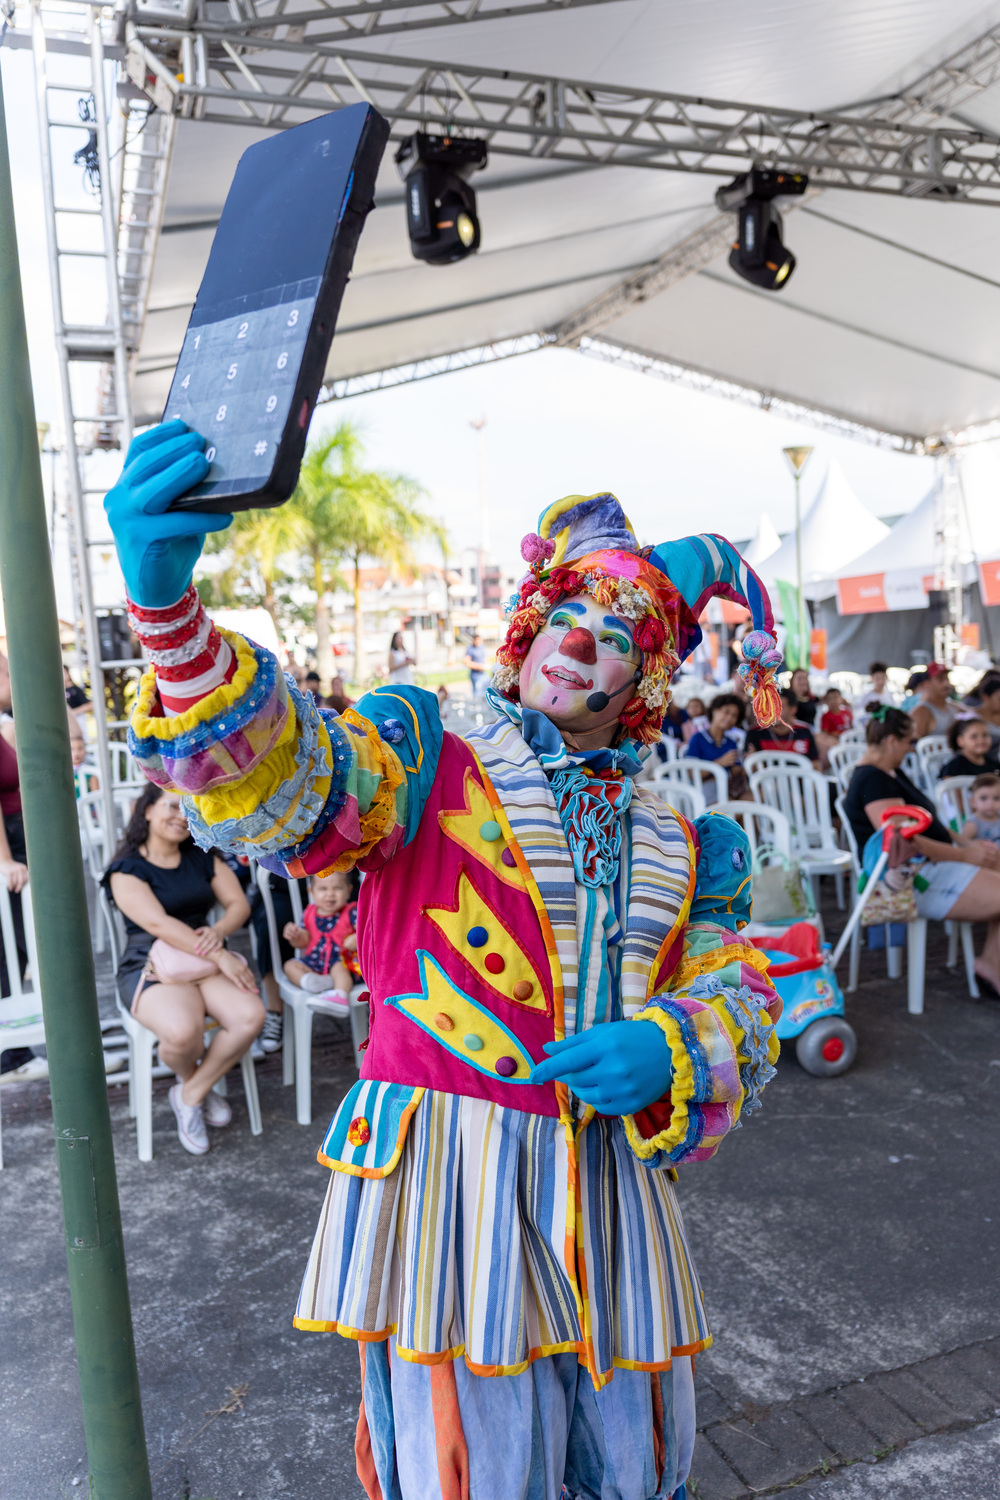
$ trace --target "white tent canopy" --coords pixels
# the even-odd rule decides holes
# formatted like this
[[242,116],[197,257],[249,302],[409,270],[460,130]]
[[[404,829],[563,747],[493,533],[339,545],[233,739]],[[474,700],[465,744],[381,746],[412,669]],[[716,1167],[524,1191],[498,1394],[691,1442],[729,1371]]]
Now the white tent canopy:
[[[926,497],[877,542],[810,584],[809,595],[818,600],[836,594],[840,614],[870,613],[927,607],[927,591],[932,585],[937,553],[936,538],[942,507],[942,486],[948,479],[943,471]],[[997,575],[1000,560],[1000,444],[992,443],[969,449],[959,457],[960,502],[958,508],[957,560],[966,583],[974,581],[981,566]],[[985,602],[1000,602],[1000,589],[981,577]]]
[[[871,546],[889,534],[889,528],[861,503],[835,460],[831,461],[815,498],[803,517],[801,525],[801,545],[803,589],[808,598],[814,596],[814,585],[829,576],[831,569],[844,564],[857,554],[858,546]],[[786,537],[777,550],[754,566],[775,597],[773,587],[779,579],[795,585],[797,580],[797,543],[794,530]]]
[[781,537],[767,512],[760,512],[756,533],[748,546],[743,549],[743,554],[748,564],[757,570],[762,562],[780,549]]
[[[602,340],[911,439],[1000,418],[1000,207],[827,189],[786,217],[785,236],[799,267],[782,293],[759,292],[734,276],[722,255],[599,328]],[[536,156],[495,156],[475,179],[484,236],[482,252],[455,266],[436,269],[413,261],[408,247],[402,192],[390,149],[344,303],[327,379],[350,377],[548,331],[713,220],[716,177],[627,166],[576,165],[546,160],[543,141]],[[367,46],[386,55],[545,73],[558,77],[825,111],[897,94],[1000,20],[1000,1],[954,0],[946,8],[932,0],[848,0],[844,3],[722,0],[622,0],[579,8],[378,36]],[[181,119],[135,381],[136,415],[147,420],[159,416],[218,216],[240,153],[265,133],[261,128]],[[1000,83],[964,98],[960,121],[989,131],[1000,125]],[[340,72],[336,90],[346,103],[357,97]]]

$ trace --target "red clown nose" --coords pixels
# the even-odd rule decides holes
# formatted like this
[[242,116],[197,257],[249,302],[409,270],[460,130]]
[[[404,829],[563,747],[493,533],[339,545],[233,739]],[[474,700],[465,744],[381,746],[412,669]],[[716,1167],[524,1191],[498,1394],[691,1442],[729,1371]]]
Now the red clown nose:
[[569,631],[563,639],[559,647],[560,653],[586,664],[593,664],[597,661],[595,638],[589,629],[577,627]]

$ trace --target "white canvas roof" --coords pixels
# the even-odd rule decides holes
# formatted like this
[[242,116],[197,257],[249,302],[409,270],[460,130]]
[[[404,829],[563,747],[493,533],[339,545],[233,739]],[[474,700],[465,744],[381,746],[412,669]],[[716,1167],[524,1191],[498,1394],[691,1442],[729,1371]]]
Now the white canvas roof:
[[[732,275],[723,257],[603,327],[605,339],[886,430],[917,437],[1000,417],[1000,209],[830,190],[786,217],[786,237],[799,266],[782,294],[759,293]],[[544,160],[495,155],[475,180],[483,229],[483,250],[457,266],[432,268],[410,256],[401,190],[389,150],[344,303],[327,377],[353,376],[549,329],[711,219],[717,178],[620,166],[584,168]],[[620,0],[583,8],[387,36],[370,44],[389,55],[445,60],[807,109],[832,110],[898,91],[1000,20],[1000,2],[913,0],[847,0],[832,6],[825,0],[671,0]],[[158,417],[212,235],[239,154],[263,133],[256,128],[181,120],[135,388],[137,414]],[[989,129],[1000,126],[1000,85],[963,104],[963,121]]]

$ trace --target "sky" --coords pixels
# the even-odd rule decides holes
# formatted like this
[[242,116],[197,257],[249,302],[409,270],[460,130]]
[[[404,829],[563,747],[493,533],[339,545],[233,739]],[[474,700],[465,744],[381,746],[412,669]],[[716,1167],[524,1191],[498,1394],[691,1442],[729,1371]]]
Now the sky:
[[[315,437],[347,418],[360,426],[371,465],[407,474],[425,487],[425,508],[445,523],[455,553],[481,541],[477,437],[469,422],[483,417],[491,552],[502,564],[516,564],[520,536],[534,528],[542,508],[564,495],[610,491],[618,497],[643,542],[659,542],[695,531],[717,531],[737,541],[753,536],[763,510],[782,533],[794,523],[794,489],[781,449],[792,444],[811,444],[816,449],[803,478],[803,505],[812,500],[831,460],[836,458],[861,501],[876,514],[893,516],[909,510],[926,494],[934,478],[931,460],[880,449],[564,350],[543,351],[319,407],[312,422]],[[60,427],[35,130],[30,51],[0,51],[11,150],[20,259],[38,420]],[[113,481],[117,460],[108,456],[108,483]]]

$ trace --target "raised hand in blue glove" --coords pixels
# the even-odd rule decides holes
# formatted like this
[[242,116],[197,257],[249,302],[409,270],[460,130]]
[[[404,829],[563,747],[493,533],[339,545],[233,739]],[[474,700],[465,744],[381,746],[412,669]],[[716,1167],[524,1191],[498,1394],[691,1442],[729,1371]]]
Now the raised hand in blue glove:
[[168,505],[206,478],[210,465],[204,454],[205,440],[179,419],[160,424],[132,439],[121,476],[103,500],[130,599],[142,606],[160,609],[176,602],[188,587],[207,532],[222,529],[232,523],[232,515],[192,511],[166,513]]
[[533,1068],[529,1081],[534,1084],[562,1081],[580,1098],[604,1115],[633,1114],[662,1097],[670,1087],[672,1072],[670,1053],[664,1034],[654,1022],[628,1020],[597,1025],[581,1033],[545,1044],[546,1059]]

